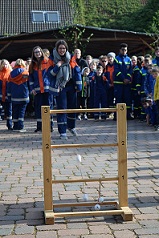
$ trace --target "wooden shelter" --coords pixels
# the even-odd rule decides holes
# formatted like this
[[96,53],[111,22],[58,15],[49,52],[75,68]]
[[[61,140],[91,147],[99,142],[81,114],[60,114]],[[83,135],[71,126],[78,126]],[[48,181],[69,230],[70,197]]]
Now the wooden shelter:
[[[128,44],[128,53],[130,56],[135,55],[143,55],[148,52],[152,52],[154,50],[152,44],[155,40],[155,35],[151,34],[121,30],[94,27],[78,25],[71,25],[73,26],[64,27],[63,30],[59,28],[36,32],[30,33],[26,33],[8,37],[4,37],[0,38],[0,59],[5,58],[12,61],[18,58],[23,58],[24,60],[31,55],[33,47],[38,45],[44,48],[48,48],[51,52],[55,45],[55,42],[59,39],[66,39],[69,44],[70,51],[74,50],[70,46],[72,42],[65,38],[71,33],[77,37],[74,40],[75,46],[81,48],[84,57],[88,54],[92,55],[94,58],[98,58],[100,55],[105,54],[112,51],[118,54],[120,43],[124,42]],[[78,41],[79,35],[81,35],[79,40],[83,44],[79,46]],[[84,51],[81,46],[85,48]],[[63,33],[65,30],[65,36]]]

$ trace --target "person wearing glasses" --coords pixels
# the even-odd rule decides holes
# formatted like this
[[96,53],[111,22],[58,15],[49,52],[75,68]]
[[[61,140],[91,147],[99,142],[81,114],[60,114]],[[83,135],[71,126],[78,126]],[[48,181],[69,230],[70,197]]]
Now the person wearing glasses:
[[[128,120],[132,120],[133,118],[131,115],[131,101],[132,103],[131,96],[131,88],[132,70],[132,66],[130,57],[127,54],[128,49],[128,45],[126,43],[122,43],[120,46],[119,53],[118,57],[117,55],[114,61],[114,75],[115,73],[114,82],[114,91],[115,103],[126,103],[127,111],[127,118]],[[114,120],[116,120],[116,113],[114,116]]]
[[[76,57],[71,55],[68,50],[68,46],[66,42],[64,40],[60,40],[56,42],[55,47],[53,50],[53,58],[55,65],[55,66],[51,72],[51,73],[53,77],[50,81],[50,92],[54,95],[56,96],[56,103],[57,109],[74,109],[78,106],[76,105],[77,97],[77,92],[81,91],[82,89],[82,84],[81,71],[76,61]],[[73,136],[77,136],[77,132],[75,127],[76,115],[75,113],[68,113],[70,114],[62,113],[58,114],[57,112],[57,119],[58,131],[60,135],[60,139],[68,140],[66,130],[67,132],[67,128]]]
[[[49,83],[50,85],[49,74],[50,70],[53,69],[54,64],[52,60],[46,56],[41,47],[39,46],[35,46],[32,51],[31,62],[29,69],[29,80],[30,90],[34,97],[35,116],[37,120],[37,127],[35,131],[35,132],[42,131],[41,107],[41,106],[48,105],[52,109],[53,104],[52,95],[50,95],[49,90]],[[52,116],[50,117],[51,131],[53,131],[53,121]]]
[[106,55],[102,55],[101,58],[101,59],[100,63],[103,68],[103,73],[106,73],[107,70],[108,58]]

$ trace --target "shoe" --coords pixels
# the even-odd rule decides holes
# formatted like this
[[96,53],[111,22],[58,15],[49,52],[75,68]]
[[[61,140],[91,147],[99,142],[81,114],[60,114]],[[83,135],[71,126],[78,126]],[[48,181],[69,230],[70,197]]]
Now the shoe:
[[97,118],[93,119],[97,122],[99,121],[99,118]]
[[14,129],[12,127],[7,129],[10,130],[12,131]]
[[78,115],[77,119],[78,117],[78,120],[81,120],[81,115]]
[[65,132],[64,134],[60,134],[60,139],[67,140],[68,138]]
[[83,117],[84,120],[88,120],[88,118],[86,114],[84,114]]
[[155,131],[159,131],[159,126],[156,126],[155,129]]
[[68,129],[72,135],[77,136],[78,136],[77,132],[75,128],[72,129],[68,128]]
[[26,132],[26,129],[23,129],[19,130],[20,133],[22,133]]
[[51,132],[53,132],[53,128],[51,126]]
[[39,129],[37,129],[33,132],[39,132],[37,131],[41,132],[43,130]]

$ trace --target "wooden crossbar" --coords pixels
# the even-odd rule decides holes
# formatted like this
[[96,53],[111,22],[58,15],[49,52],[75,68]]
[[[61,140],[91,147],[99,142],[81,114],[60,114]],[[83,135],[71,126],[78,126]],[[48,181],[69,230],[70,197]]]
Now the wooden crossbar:
[[65,144],[51,145],[51,147],[52,149],[57,148],[85,148],[90,147],[88,148],[93,147],[91,148],[96,147],[111,147],[118,146],[118,145],[117,143],[107,144],[102,143],[100,144],[87,143],[85,144]]
[[110,112],[112,113],[117,111],[117,109],[115,108],[93,108],[91,109],[60,109],[50,110],[50,114],[54,114],[67,113],[79,113],[88,112],[86,113],[93,112]]
[[80,183],[85,182],[95,182],[110,181],[115,181],[119,180],[119,177],[113,177],[109,178],[89,178],[85,179],[87,178],[79,179],[67,179],[63,180],[65,179],[61,180],[63,179],[59,180],[52,180],[53,185],[54,184],[61,183],[76,183],[80,182],[78,183],[82,182]]

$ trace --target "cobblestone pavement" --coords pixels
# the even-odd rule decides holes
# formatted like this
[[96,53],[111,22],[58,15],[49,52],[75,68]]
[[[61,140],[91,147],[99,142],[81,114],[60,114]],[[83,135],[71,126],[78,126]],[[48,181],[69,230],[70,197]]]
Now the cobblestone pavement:
[[[43,187],[42,137],[41,133],[34,133],[36,122],[34,119],[25,119],[25,126],[28,132],[22,133],[8,131],[5,126],[5,121],[0,121],[0,237],[11,238],[94,238],[98,237],[103,238],[159,238],[159,133],[144,123],[140,123],[137,121],[128,121],[128,176],[129,206],[132,210],[134,215],[134,221],[124,222],[121,216],[88,217],[68,218],[57,218],[54,225],[45,225],[43,213],[44,208]],[[95,148],[87,148],[55,149],[52,154],[53,168],[53,179],[74,178],[78,176],[91,178],[96,177],[112,177],[117,175],[117,152],[116,147]],[[68,139],[67,143],[112,143],[116,142],[116,122],[110,119],[104,122],[102,121],[96,122],[91,119],[87,121],[77,121],[77,128],[79,135],[76,139],[68,132]],[[87,193],[90,201],[98,201],[99,185],[96,181],[84,185],[79,183],[71,184],[57,184],[53,185],[53,201],[60,201],[64,202],[72,200],[82,202],[83,192]],[[118,199],[117,194],[117,186],[116,182],[102,182],[101,193],[105,200]],[[52,132],[52,144],[66,143],[60,140],[55,122],[54,132]],[[82,163],[78,163],[76,156],[79,153],[82,157]],[[64,209],[70,211],[71,208]],[[84,209],[93,209],[85,207]]]

